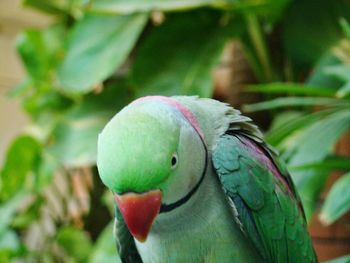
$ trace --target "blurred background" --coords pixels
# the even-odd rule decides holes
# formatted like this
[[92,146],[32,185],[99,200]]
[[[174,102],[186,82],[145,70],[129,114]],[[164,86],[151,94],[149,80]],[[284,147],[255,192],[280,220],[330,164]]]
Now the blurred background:
[[196,95],[215,98],[229,103],[254,119],[264,132],[267,141],[277,149],[287,164],[302,199],[309,223],[310,232],[320,260],[332,262],[350,262],[350,0],[162,0],[0,0],[0,262],[118,262],[112,234],[113,202],[111,195],[100,182],[95,165],[97,135],[109,119],[123,107],[136,98],[145,95]]

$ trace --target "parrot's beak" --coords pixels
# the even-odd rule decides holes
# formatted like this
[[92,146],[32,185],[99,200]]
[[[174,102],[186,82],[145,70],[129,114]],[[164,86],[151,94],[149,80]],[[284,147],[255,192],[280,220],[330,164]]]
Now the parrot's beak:
[[130,232],[138,241],[143,242],[147,239],[148,234],[151,228],[153,222],[160,210],[161,204],[162,192],[159,190],[153,190],[148,192],[142,193],[126,193],[121,195],[115,194],[115,199],[122,214],[125,222]]

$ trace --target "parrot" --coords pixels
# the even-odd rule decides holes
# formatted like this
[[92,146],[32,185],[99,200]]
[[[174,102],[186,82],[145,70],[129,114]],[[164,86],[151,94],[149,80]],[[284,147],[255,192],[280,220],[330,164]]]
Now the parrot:
[[155,95],[138,98],[118,112],[105,126],[98,137],[97,148],[97,168],[102,182],[113,194],[115,202],[115,213],[114,232],[117,250],[122,262],[136,262],[155,263],[178,262],[182,263],[203,262],[223,263],[230,262],[248,262],[291,263],[318,262],[307,227],[306,219],[300,198],[284,163],[279,159],[276,151],[264,141],[262,133],[249,117],[242,115],[240,111],[225,103],[212,99],[195,96],[178,96],[170,97]]

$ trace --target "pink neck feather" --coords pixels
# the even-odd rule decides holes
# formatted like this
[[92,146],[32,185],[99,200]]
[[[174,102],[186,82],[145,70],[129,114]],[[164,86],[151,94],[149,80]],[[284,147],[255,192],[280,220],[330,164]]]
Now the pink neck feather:
[[191,125],[196,131],[202,139],[203,141],[204,139],[204,135],[195,116],[194,115],[191,111],[179,102],[171,98],[163,96],[147,96],[138,99],[131,103],[136,103],[150,100],[163,102],[175,108],[182,113],[182,114]]

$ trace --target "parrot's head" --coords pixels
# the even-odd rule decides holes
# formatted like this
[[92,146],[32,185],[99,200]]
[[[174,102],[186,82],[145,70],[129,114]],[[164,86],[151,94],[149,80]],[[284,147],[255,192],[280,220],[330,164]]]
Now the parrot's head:
[[205,174],[208,159],[207,152],[202,133],[194,116],[189,110],[174,100],[166,97],[145,97],[134,102],[115,115],[99,135],[97,164],[100,176],[103,182],[114,194],[116,202],[131,234],[141,242],[145,241],[150,230],[153,222],[159,213],[167,213],[185,204],[196,191],[202,181]]

